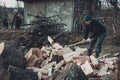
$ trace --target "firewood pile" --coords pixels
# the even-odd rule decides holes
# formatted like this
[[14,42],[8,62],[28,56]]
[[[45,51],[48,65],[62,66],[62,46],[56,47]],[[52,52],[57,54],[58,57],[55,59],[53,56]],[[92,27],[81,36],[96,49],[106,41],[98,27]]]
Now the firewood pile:
[[47,38],[50,44],[49,46],[47,45],[43,45],[42,48],[38,48],[36,47],[32,48],[26,53],[21,53],[21,51],[17,49],[14,49],[14,47],[5,43],[0,43],[0,80],[119,80],[118,76],[119,74],[118,68],[119,63],[119,59],[118,57],[114,57],[120,55],[120,53],[116,53],[113,57],[105,57],[109,55],[110,54],[106,54],[97,59],[94,56],[94,52],[92,56],[87,56],[87,48],[74,47],[74,49],[67,46],[64,46],[64,47],[58,43],[56,43],[49,35],[48,38]]
[[48,43],[47,38],[48,35],[52,37],[56,37],[55,36],[63,33],[64,31],[64,26],[66,26],[66,25],[62,23],[58,23],[57,21],[52,19],[52,17],[48,17],[36,16],[34,21],[30,22],[32,23],[28,25],[32,26],[25,31],[27,32],[29,39],[27,40],[23,40],[23,42],[21,44],[27,47],[41,47],[41,45],[46,45],[44,44]]

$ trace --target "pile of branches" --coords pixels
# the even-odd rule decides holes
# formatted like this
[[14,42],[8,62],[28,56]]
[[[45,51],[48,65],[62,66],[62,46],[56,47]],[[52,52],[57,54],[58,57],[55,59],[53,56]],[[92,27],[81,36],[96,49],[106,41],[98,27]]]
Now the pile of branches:
[[[22,44],[23,45],[29,48],[32,47],[41,47],[39,46],[44,45],[48,43],[47,38],[49,36],[53,37],[63,32],[64,31],[64,27],[66,25],[62,23],[59,23],[56,21],[52,19],[50,18],[52,17],[44,17],[36,16],[35,18],[37,19],[30,24],[31,26],[31,27],[27,29],[27,33],[29,38],[28,40],[22,38],[22,39]],[[18,40],[21,39],[21,38],[20,38],[17,40],[18,42],[18,44],[20,44],[21,46],[21,42],[20,43],[19,41],[21,41],[21,40],[20,40]]]

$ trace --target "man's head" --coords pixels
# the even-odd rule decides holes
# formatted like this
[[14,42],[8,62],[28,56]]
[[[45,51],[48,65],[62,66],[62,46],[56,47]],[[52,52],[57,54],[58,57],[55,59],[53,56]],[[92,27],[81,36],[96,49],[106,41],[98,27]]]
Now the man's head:
[[85,15],[84,18],[85,24],[88,25],[91,23],[92,19],[90,15]]

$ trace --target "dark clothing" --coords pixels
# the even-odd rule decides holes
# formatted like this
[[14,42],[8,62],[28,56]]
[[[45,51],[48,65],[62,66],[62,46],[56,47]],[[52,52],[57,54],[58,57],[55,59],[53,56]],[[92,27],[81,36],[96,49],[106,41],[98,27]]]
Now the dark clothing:
[[88,56],[92,55],[92,51],[96,43],[97,43],[96,50],[96,58],[100,57],[99,56],[100,51],[101,52],[103,42],[106,36],[106,30],[105,26],[104,26],[97,21],[96,20],[92,20],[92,21],[89,26],[87,25],[86,24],[85,29],[84,33],[85,31],[84,35],[84,39],[87,39],[90,32],[93,34],[89,37],[92,39],[89,45],[88,52]]
[[20,29],[20,27],[22,23],[22,19],[18,16],[15,15],[13,18],[12,25],[12,29],[15,24],[15,29]]
[[15,28],[18,29],[20,29],[20,27],[22,23],[22,19],[20,17],[16,16],[15,24]]
[[89,56],[92,55],[92,51],[96,43],[97,43],[96,50],[95,48],[96,54],[96,58],[100,57],[99,56],[100,51],[101,52],[103,42],[106,36],[106,31],[105,33],[99,36],[100,37],[92,38],[94,39],[90,42],[88,50],[88,54]]
[[93,21],[89,24],[91,25],[87,25],[85,26],[84,35],[84,39],[87,39],[88,37],[89,32],[91,32],[93,34],[89,37],[92,39],[97,37],[105,33],[106,32],[106,28],[97,21],[95,20],[91,20]]

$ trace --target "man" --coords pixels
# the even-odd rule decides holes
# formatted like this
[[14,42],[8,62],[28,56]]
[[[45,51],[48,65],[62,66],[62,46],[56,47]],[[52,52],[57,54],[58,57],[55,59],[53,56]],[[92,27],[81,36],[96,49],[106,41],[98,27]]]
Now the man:
[[[84,17],[85,22],[84,35],[84,39],[82,41],[83,43],[87,41],[91,42],[90,43],[88,49],[88,56],[92,55],[92,51],[96,43],[97,43],[96,50],[96,58],[100,57],[99,56],[100,51],[101,52],[103,42],[106,36],[106,30],[105,26],[104,26],[97,21],[92,19],[91,16],[87,15]],[[89,39],[88,36],[91,31],[91,35]]]
[[15,29],[20,29],[20,27],[22,24],[22,16],[19,10],[14,16],[12,22],[12,27],[11,25],[12,29],[15,24]]

